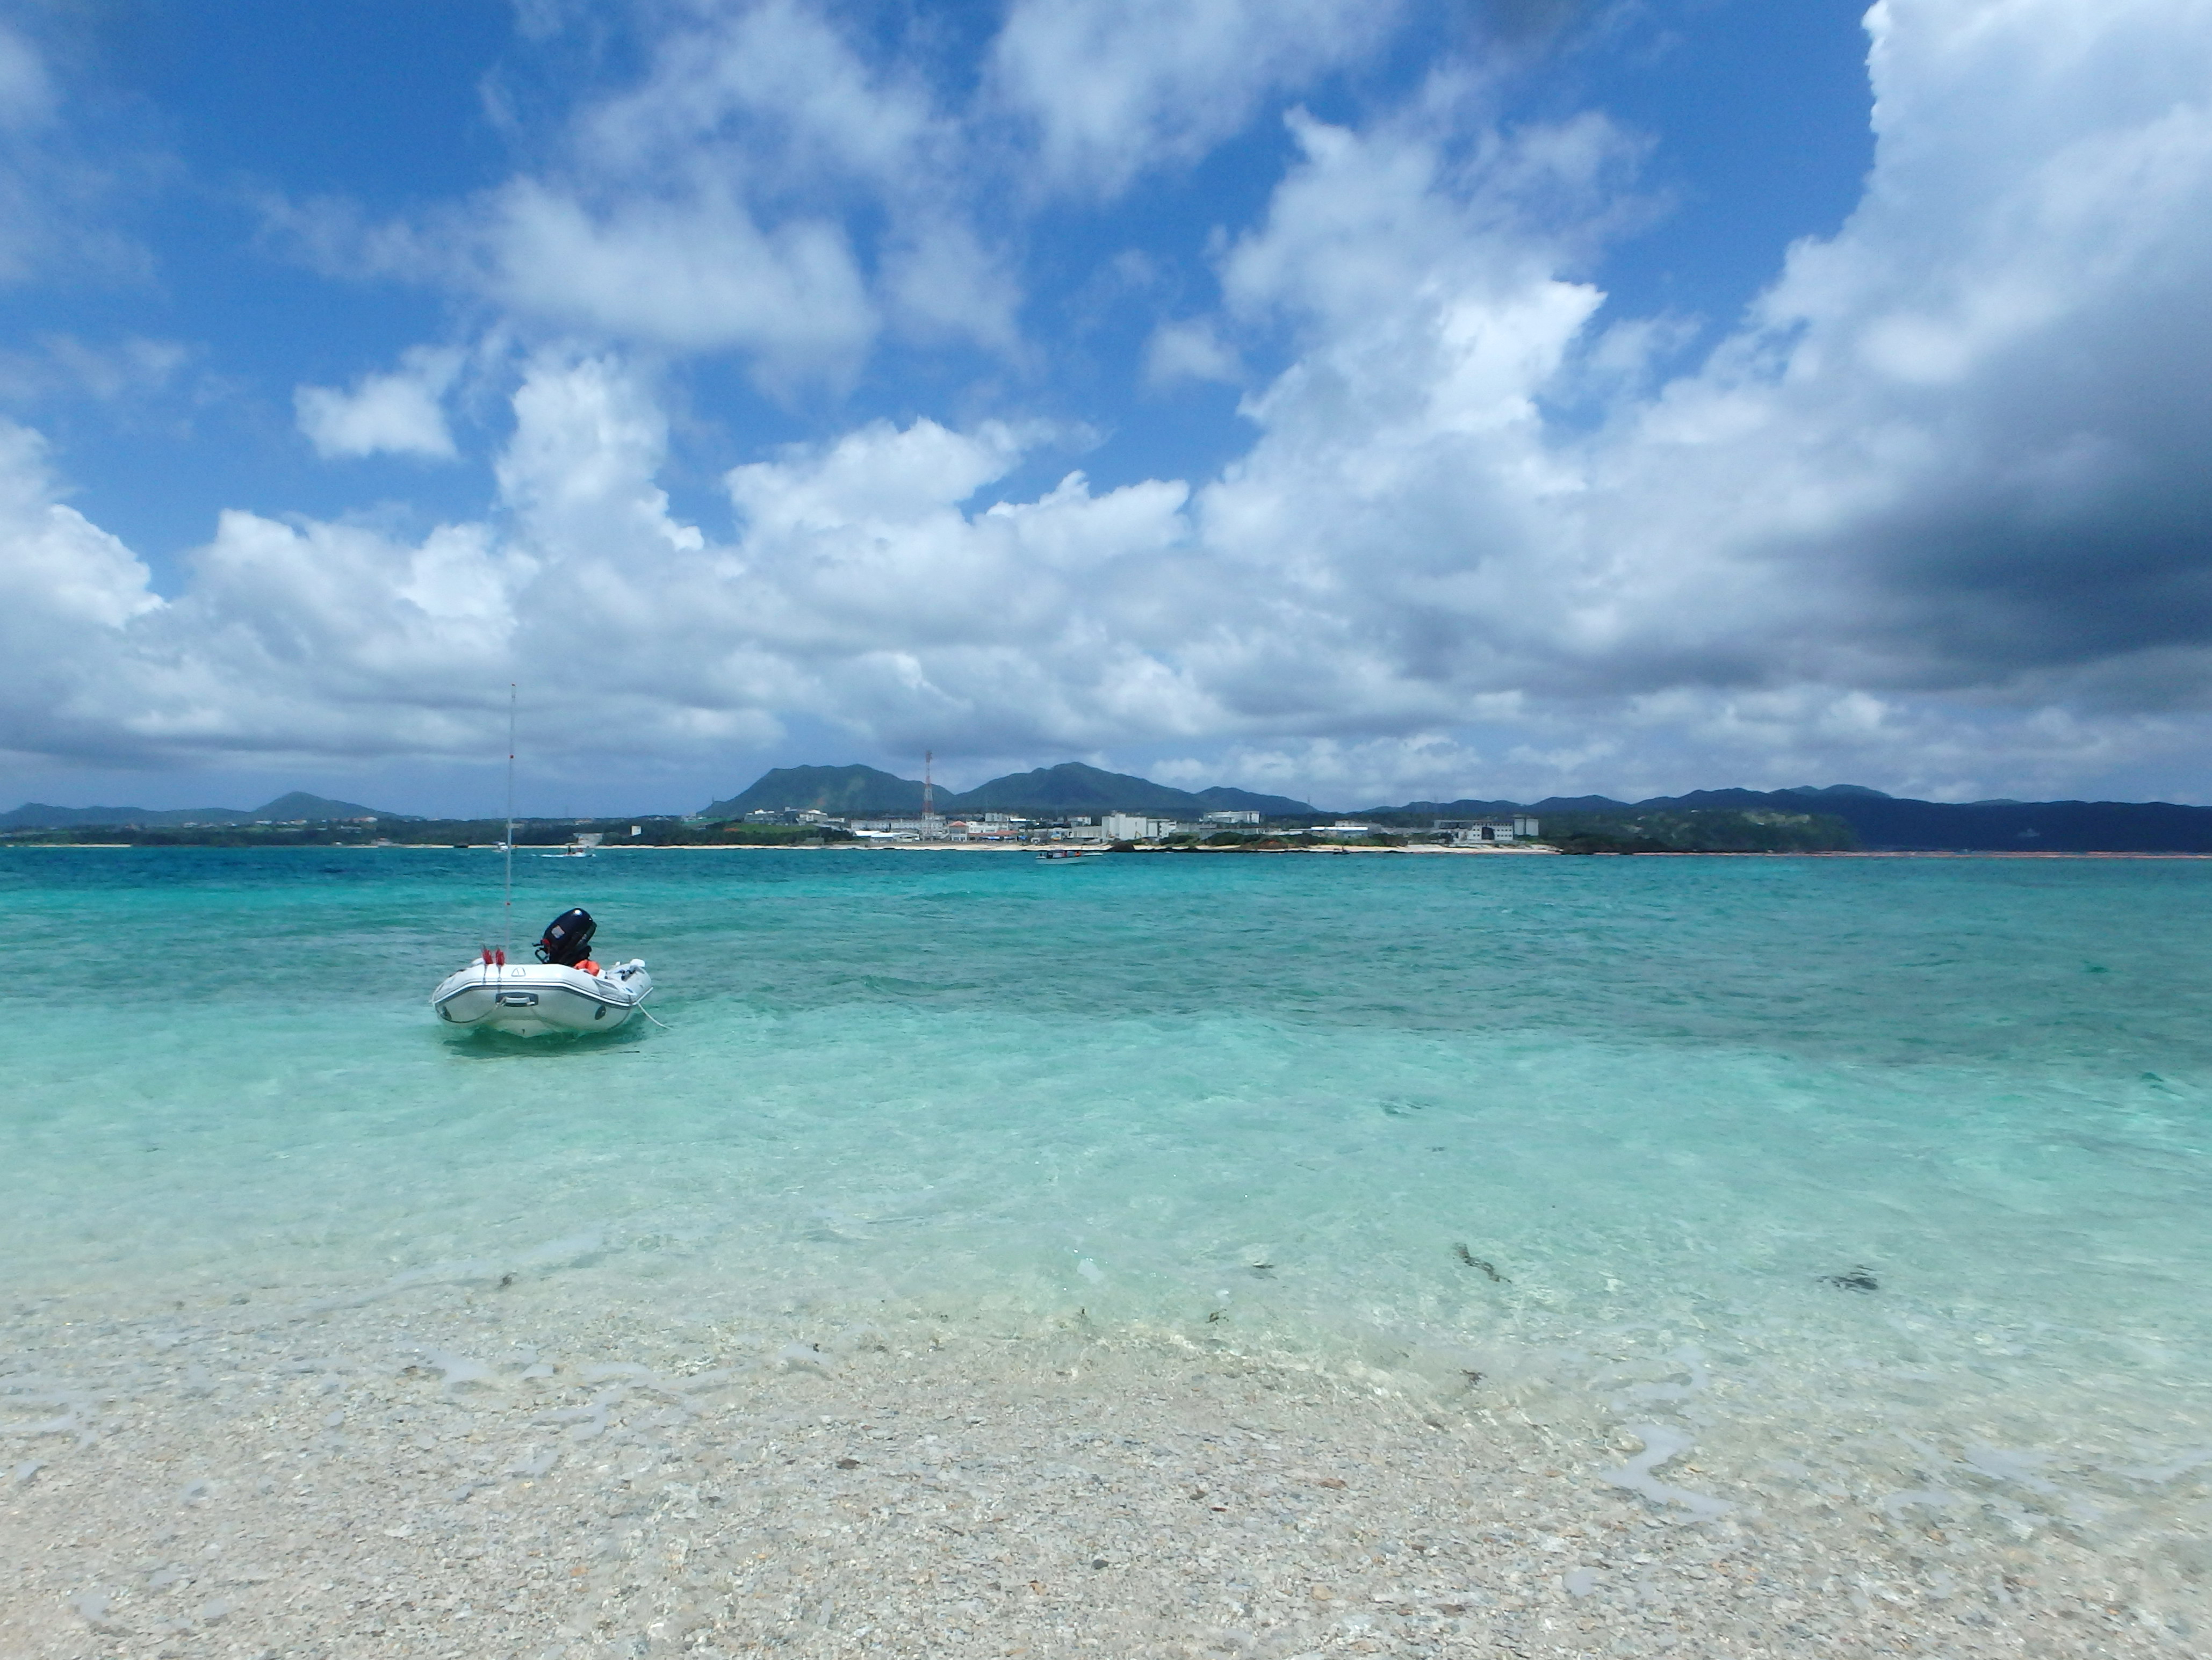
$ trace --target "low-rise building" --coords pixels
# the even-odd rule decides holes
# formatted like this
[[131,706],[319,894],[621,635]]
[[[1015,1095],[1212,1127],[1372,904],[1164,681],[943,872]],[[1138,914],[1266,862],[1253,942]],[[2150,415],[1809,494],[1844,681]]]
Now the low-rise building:
[[1000,812],[969,813],[948,821],[945,827],[945,838],[954,840],[1004,841],[1023,839],[1032,823],[1028,818]]
[[1447,834],[1454,846],[1480,846],[1536,840],[1539,834],[1539,820],[1532,816],[1516,815],[1510,818],[1461,820],[1443,819],[1436,820],[1433,829]]
[[923,840],[938,839],[945,829],[945,820],[940,816],[933,815],[926,817],[893,817],[855,818],[849,821],[849,828],[854,830],[900,835]]
[[1200,825],[1185,824],[1179,821],[1127,813],[1109,813],[1101,818],[1101,836],[1109,842],[1158,841],[1179,834],[1198,834],[1204,827]]

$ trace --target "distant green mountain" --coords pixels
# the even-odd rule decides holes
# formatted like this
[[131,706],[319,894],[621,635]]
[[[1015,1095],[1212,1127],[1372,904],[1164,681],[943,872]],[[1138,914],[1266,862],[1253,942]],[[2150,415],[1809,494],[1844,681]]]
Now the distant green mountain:
[[995,779],[953,798],[939,797],[944,810],[970,812],[997,811],[1019,814],[1063,813],[1093,815],[1114,811],[1194,815],[1210,811],[1248,810],[1272,817],[1310,817],[1316,811],[1308,803],[1219,787],[1195,793],[1161,785],[1137,775],[1112,773],[1079,763],[1068,763]]
[[0,830],[37,829],[147,825],[155,824],[234,824],[246,822],[246,815],[228,809],[153,811],[132,807],[92,806],[77,809],[40,803],[27,803],[0,815]]
[[1073,813],[1092,815],[1115,811],[1173,812],[1188,809],[1194,799],[1189,794],[1133,775],[1115,774],[1078,762],[996,778],[944,802],[944,810],[970,812],[994,811],[1018,814]]
[[754,811],[819,811],[835,815],[917,815],[921,809],[922,784],[861,764],[841,766],[799,766],[771,769],[739,794],[709,805],[699,816],[713,819],[738,818]]
[[[1303,801],[1219,787],[1194,793],[1074,762],[993,780],[963,793],[939,787],[934,798],[937,812],[949,816],[996,811],[1022,815],[1098,814],[1113,812],[1194,815],[1211,811],[1257,811],[1268,817],[1311,817],[1316,810]],[[840,767],[806,766],[774,769],[739,794],[710,805],[701,816],[711,818],[738,818],[754,811],[817,810],[835,815],[919,813],[923,785],[872,768],[850,765]]]
[[1316,808],[1312,804],[1276,795],[1253,793],[1230,787],[1212,787],[1194,794],[1194,800],[1203,811],[1255,811],[1268,818],[1322,817],[1326,810]]
[[1410,827],[1440,818],[1471,818],[1528,812],[1539,817],[1546,840],[1583,831],[1734,850],[1741,838],[1786,835],[1772,827],[1795,817],[1810,824],[1786,836],[1817,836],[1828,824],[1847,826],[1860,848],[1881,851],[2212,852],[2212,808],[2160,802],[2004,801],[1941,803],[1894,797],[1865,787],[1844,785],[1765,792],[1726,787],[1627,803],[1604,797],[1551,798],[1532,803],[1487,800],[1417,801],[1361,814]]
[[218,807],[161,810],[100,806],[70,808],[30,802],[0,815],[0,830],[98,827],[176,827],[195,825],[235,826],[261,822],[276,823],[321,822],[369,818],[410,819],[416,816],[391,813],[357,804],[338,801],[301,792],[291,792],[256,810],[240,810]]
[[374,808],[296,791],[286,794],[246,816],[251,820],[276,823],[332,821],[368,818],[412,818],[419,816],[394,814]]

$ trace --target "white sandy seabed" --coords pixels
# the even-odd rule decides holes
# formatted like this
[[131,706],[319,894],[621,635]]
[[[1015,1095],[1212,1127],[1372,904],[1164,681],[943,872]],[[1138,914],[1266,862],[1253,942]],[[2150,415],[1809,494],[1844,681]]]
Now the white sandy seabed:
[[1028,1655],[2199,1655],[2212,1648],[2207,1518],[2172,1471],[2143,1472],[2145,1550],[2116,1551],[2078,1526],[2055,1485],[1988,1450],[1854,1483],[1843,1426],[1832,1464],[1746,1460],[1668,1424],[1622,1425],[1536,1378],[1405,1371],[1255,1353],[1228,1319],[1167,1328],[885,1305],[865,1312],[787,1304],[707,1318],[603,1284],[586,1311],[552,1279],[489,1274],[331,1299],[268,1290],[127,1310],[64,1296],[18,1304],[0,1328],[0,1649],[12,1657]]

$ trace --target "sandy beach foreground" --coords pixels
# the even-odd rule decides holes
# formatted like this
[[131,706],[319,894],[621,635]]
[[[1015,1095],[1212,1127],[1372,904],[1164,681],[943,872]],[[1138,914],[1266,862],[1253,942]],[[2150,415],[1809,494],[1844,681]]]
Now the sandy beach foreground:
[[[920,1310],[855,1324],[793,1313],[734,1324],[610,1308],[581,1324],[523,1285],[457,1287],[332,1308],[242,1296],[211,1308],[100,1318],[60,1300],[11,1310],[0,1389],[9,1464],[0,1518],[0,1622],[9,1656],[1060,1655],[2185,1655],[2212,1633],[2184,1576],[2094,1554],[2059,1523],[2024,1533],[1964,1511],[1884,1511],[1809,1490],[1784,1514],[1744,1505],[1708,1517],[1616,1484],[1638,1444],[1477,1377],[1425,1390],[1238,1353],[1228,1339],[1088,1329],[1079,1318],[1030,1332]],[[1692,1454],[1656,1472],[1658,1481],[1705,1481]]]

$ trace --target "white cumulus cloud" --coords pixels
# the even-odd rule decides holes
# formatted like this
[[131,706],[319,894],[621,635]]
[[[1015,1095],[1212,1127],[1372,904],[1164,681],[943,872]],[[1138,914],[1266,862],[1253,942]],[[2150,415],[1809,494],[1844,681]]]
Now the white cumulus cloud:
[[1034,134],[1032,155],[1045,179],[1057,187],[1109,196],[1119,194],[1149,168],[1191,162],[1244,127],[1264,97],[1364,58],[1389,38],[1400,10],[1393,0],[1016,0],[992,49],[990,72],[998,98]]
[[362,376],[349,391],[309,386],[297,387],[294,399],[298,426],[319,453],[325,458],[357,458],[381,453],[449,459],[458,455],[441,402],[462,365],[462,354],[455,350],[419,348],[406,353],[398,371]]

